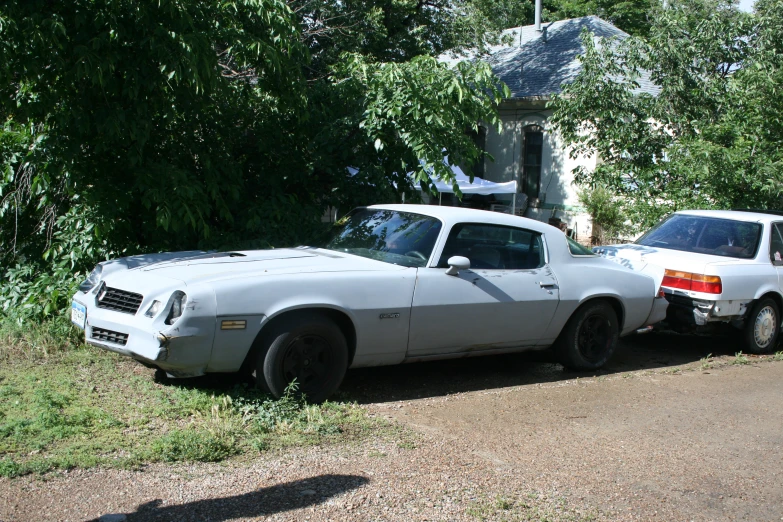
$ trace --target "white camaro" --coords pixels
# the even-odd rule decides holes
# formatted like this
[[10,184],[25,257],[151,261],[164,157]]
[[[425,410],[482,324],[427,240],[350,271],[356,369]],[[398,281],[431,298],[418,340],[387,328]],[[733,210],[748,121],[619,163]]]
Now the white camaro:
[[633,244],[596,247],[593,251],[637,269],[655,266],[665,270],[663,289],[670,304],[665,321],[679,331],[706,330],[708,326],[720,322],[729,323],[742,330],[745,350],[751,353],[762,353],[774,350],[780,329],[783,304],[783,215],[760,211],[681,211],[671,215],[653,228]]
[[331,238],[319,247],[217,253],[189,252],[136,256],[100,263],[73,297],[72,320],[85,331],[87,343],[129,356],[178,378],[213,372],[254,372],[257,384],[278,397],[293,380],[311,401],[322,401],[339,386],[347,368],[548,348],[554,344],[562,364],[575,370],[593,370],[603,365],[614,351],[618,338],[664,318],[667,303],[659,294],[659,280],[608,261],[567,239],[560,230],[539,222],[510,215],[458,208],[410,205],[385,205],[356,209],[336,224]]

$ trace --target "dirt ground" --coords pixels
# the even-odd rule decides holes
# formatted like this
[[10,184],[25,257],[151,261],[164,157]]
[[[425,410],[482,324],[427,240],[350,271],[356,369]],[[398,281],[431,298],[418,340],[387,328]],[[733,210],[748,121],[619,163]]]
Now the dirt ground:
[[619,351],[604,371],[588,376],[566,372],[544,354],[489,357],[349,371],[340,397],[364,403],[372,414],[398,419],[418,433],[414,443],[378,439],[357,447],[311,448],[280,455],[267,455],[250,462],[165,466],[155,465],[141,472],[98,470],[55,474],[44,480],[34,477],[0,481],[0,520],[89,520],[115,513],[115,520],[716,520],[782,521],[783,512],[783,362],[735,357],[736,340],[656,334],[624,340]]

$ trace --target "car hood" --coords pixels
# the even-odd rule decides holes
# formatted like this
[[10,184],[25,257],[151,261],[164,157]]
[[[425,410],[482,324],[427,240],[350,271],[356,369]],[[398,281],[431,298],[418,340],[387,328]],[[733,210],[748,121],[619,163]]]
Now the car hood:
[[633,244],[594,247],[594,252],[628,267],[638,271],[648,270],[653,267],[703,274],[711,273],[710,266],[731,263],[753,261],[742,259],[681,251]]
[[155,279],[162,278],[179,281],[186,284],[210,282],[227,279],[303,273],[357,271],[403,270],[407,267],[382,262],[353,255],[322,249],[307,247],[298,248],[211,253],[198,251],[142,255],[119,259],[104,264],[104,274],[123,272],[114,276],[137,280],[146,276]]

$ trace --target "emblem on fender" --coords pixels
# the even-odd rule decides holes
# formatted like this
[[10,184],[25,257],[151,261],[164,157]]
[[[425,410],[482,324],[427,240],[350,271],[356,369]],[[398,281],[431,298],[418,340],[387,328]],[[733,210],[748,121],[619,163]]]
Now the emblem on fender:
[[400,317],[400,313],[382,313],[384,314],[380,314],[380,319],[396,319]]

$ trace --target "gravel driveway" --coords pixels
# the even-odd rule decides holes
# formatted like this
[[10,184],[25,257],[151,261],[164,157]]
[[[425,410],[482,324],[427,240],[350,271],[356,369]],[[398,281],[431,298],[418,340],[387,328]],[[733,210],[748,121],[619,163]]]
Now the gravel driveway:
[[492,357],[351,371],[343,387],[344,397],[364,403],[371,414],[397,419],[416,433],[399,440],[387,434],[361,444],[299,450],[220,464],[154,465],[142,471],[90,470],[0,481],[0,520],[156,520],[724,520],[783,521],[783,361],[735,358],[733,341],[666,335],[651,335],[627,340],[605,371],[587,377],[565,372],[543,355]]

